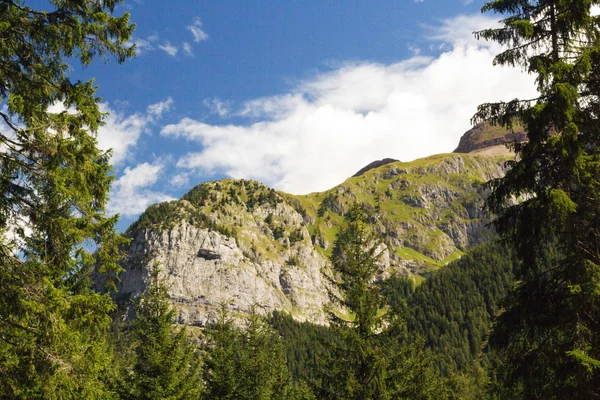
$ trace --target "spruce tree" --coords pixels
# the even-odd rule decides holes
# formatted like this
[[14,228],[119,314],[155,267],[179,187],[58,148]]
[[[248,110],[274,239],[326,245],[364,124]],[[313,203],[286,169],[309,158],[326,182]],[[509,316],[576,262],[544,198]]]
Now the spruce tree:
[[208,400],[216,399],[305,400],[311,400],[315,398],[305,385],[293,383],[290,373],[287,368],[283,344],[271,327],[254,312],[250,316],[243,329],[235,326],[234,320],[230,318],[226,305],[222,304],[215,320],[208,329],[208,339],[206,356],[204,361],[203,372],[205,383],[205,390],[201,398]]
[[382,246],[369,223],[362,205],[356,204],[346,213],[344,225],[337,236],[331,258],[333,275],[327,278],[333,286],[329,296],[350,315],[341,317],[337,312],[329,311],[329,321],[343,342],[331,349],[330,358],[320,361],[320,379],[317,383],[319,399],[419,399],[442,398],[443,392],[427,353],[422,345],[400,343],[406,334],[402,321],[392,313],[385,313],[385,296],[378,281],[380,270],[379,259]]
[[161,399],[178,400],[199,400],[202,387],[200,360],[197,347],[193,346],[185,328],[177,329],[174,326],[175,313],[168,301],[168,287],[159,275],[159,268],[153,268],[150,284],[146,292],[139,299],[136,306],[136,317],[132,324],[129,334],[129,340],[125,339],[131,347],[132,358],[130,366],[126,364],[121,373],[122,378],[118,384],[116,391],[121,399],[142,400],[157,400]]
[[[111,359],[103,336],[110,320],[107,313],[115,307],[108,296],[91,291],[89,274],[95,264],[104,272],[117,272],[118,245],[122,241],[114,228],[116,219],[105,216],[105,206],[111,181],[109,161],[110,154],[99,150],[95,135],[104,118],[99,109],[93,81],[73,81],[68,77],[69,64],[78,61],[85,67],[97,56],[105,58],[112,55],[120,63],[134,54],[134,48],[126,45],[134,28],[127,13],[119,17],[112,15],[118,0],[51,0],[43,11],[32,8],[23,0],[0,1],[0,102],[7,106],[0,110],[0,259],[0,397],[13,399],[68,398],[100,398],[112,395],[104,390],[99,378]],[[49,113],[47,108],[61,102],[73,112]]]
[[493,192],[488,202],[489,208],[498,214],[495,224],[502,237],[513,245],[522,264],[516,275],[518,283],[506,301],[505,310],[498,318],[489,343],[501,356],[496,373],[504,390],[512,390],[511,397],[549,399],[588,399],[597,397],[600,390],[600,293],[598,289],[600,282],[600,149],[598,81],[600,50],[598,18],[592,15],[591,8],[600,2],[593,0],[497,0],[485,4],[482,10],[505,14],[501,27],[477,32],[478,37],[499,42],[508,48],[495,58],[496,64],[522,66],[535,75],[539,97],[532,99],[482,104],[473,121],[487,120],[509,127],[516,121],[523,123],[528,141],[514,145],[516,157],[505,177],[491,182]]
[[202,397],[203,399],[228,398],[234,398],[239,386],[238,379],[239,370],[236,364],[237,359],[239,363],[239,338],[233,321],[228,315],[227,309],[225,304],[221,304],[220,310],[215,320],[208,328],[207,333],[210,341],[207,346],[205,359],[203,365],[203,375],[206,385],[206,389]]

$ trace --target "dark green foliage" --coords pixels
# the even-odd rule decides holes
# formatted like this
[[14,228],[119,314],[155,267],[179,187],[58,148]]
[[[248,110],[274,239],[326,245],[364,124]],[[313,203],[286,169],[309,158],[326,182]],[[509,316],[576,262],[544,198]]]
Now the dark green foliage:
[[268,189],[265,191],[261,191],[258,197],[257,202],[259,204],[266,204],[275,205],[283,200],[282,199],[278,194],[277,196],[276,192],[272,189]]
[[[585,399],[597,397],[600,385],[600,255],[597,248],[600,240],[600,137],[598,84],[600,53],[599,17],[591,15],[591,8],[600,4],[597,0],[547,1],[496,0],[486,4],[482,10],[505,14],[502,27],[478,32],[479,36],[509,46],[494,59],[497,64],[523,66],[536,75],[539,97],[532,100],[514,100],[508,103],[493,103],[480,106],[474,121],[487,119],[510,128],[514,120],[522,123],[527,133],[527,141],[514,147],[518,155],[505,177],[491,182],[493,192],[488,202],[488,207],[499,215],[495,224],[499,233],[513,245],[522,264],[516,276],[519,283],[506,302],[506,311],[499,316],[490,339],[501,360],[497,374],[506,390],[513,388],[512,397],[550,399],[578,398]],[[556,252],[548,252],[549,245],[556,247]],[[522,200],[515,205],[514,198]]]
[[130,234],[139,230],[156,229],[169,229],[182,220],[187,220],[188,223],[199,228],[205,228],[222,234],[229,237],[235,237],[236,233],[235,228],[216,223],[199,208],[186,206],[179,201],[171,201],[152,205],[127,229],[127,233]]
[[[0,102],[6,106],[0,113],[3,122],[0,134],[0,289],[0,399],[106,398],[112,396],[103,387],[99,377],[111,362],[105,336],[110,320],[107,314],[115,307],[107,295],[100,295],[90,289],[90,274],[94,267],[112,276],[118,272],[119,245],[124,242],[114,229],[117,218],[106,218],[105,209],[111,180],[109,161],[111,155],[97,149],[96,133],[103,120],[94,82],[71,81],[68,76],[72,63],[90,64],[94,56],[113,57],[120,63],[134,54],[134,49],[126,47],[133,30],[128,13],[118,18],[112,14],[119,1],[45,1],[46,13],[33,9],[27,1],[0,1]],[[60,102],[77,112],[47,113],[48,107]],[[8,232],[14,227],[15,236]]]
[[301,229],[296,229],[289,234],[289,237],[290,245],[292,245],[298,242],[303,240],[304,238],[303,234]]
[[[348,325],[354,327],[362,335],[366,337],[373,334],[373,330],[377,329],[382,323],[381,317],[377,315],[378,310],[383,307],[384,299],[380,291],[380,286],[371,284],[379,272],[378,260],[380,256],[379,249],[379,240],[367,222],[367,216],[361,206],[355,205],[345,216],[346,225],[341,229],[336,238],[331,258],[332,265],[335,276],[329,278],[339,290],[340,295],[331,292],[332,298],[340,305],[346,308],[355,314],[355,319]],[[330,313],[330,320],[334,323],[341,326],[347,326],[348,322],[340,318],[334,313]]]
[[293,319],[290,315],[280,312],[274,312],[268,321],[273,328],[280,336],[285,350],[288,368],[296,380],[314,381],[316,377],[317,360],[329,357],[329,352],[331,348],[341,344],[340,338],[336,336],[335,331],[327,327],[306,322],[299,322]]
[[244,205],[250,211],[259,206],[268,204],[275,205],[284,200],[274,190],[266,187],[258,182],[246,180],[227,180],[220,182],[207,182],[197,186],[184,195],[182,199],[188,201],[199,210],[205,207],[211,211],[224,211],[226,205]]
[[[422,377],[422,388],[427,387],[442,398],[457,399],[483,399],[483,387],[486,381],[485,374],[480,365],[489,366],[492,361],[497,362],[493,356],[484,351],[484,345],[492,321],[498,310],[498,304],[513,284],[513,271],[518,267],[513,254],[497,241],[481,245],[465,254],[462,258],[435,272],[422,284],[415,288],[412,280],[404,277],[393,277],[383,282],[381,292],[392,311],[400,314],[406,321],[406,325],[396,325],[387,330],[378,340],[391,354],[393,346],[402,352],[404,383],[417,384]],[[336,369],[340,359],[348,361],[348,355],[344,350],[344,340],[339,330],[293,320],[291,316],[275,312],[270,321],[281,337],[286,350],[288,366],[295,378],[314,382],[319,376],[315,367],[327,360],[326,366]],[[421,374],[417,378],[410,369],[419,365]],[[437,374],[447,377],[443,385]]]
[[208,329],[209,344],[206,349],[206,356],[203,368],[205,383],[205,390],[202,399],[234,399],[239,400],[270,399],[293,400],[310,399],[314,398],[304,385],[294,385],[286,366],[286,361],[283,346],[279,338],[266,322],[262,321],[257,315],[252,314],[244,330],[235,327],[233,320],[229,318],[225,305],[222,306],[216,320]]
[[[204,184],[198,186],[191,190],[183,196],[183,199],[189,201],[193,205],[201,207],[207,205],[207,201],[209,200],[210,196],[210,191],[208,187]],[[215,191],[220,191],[221,187],[219,183],[215,183]]]
[[274,239],[278,240],[282,238],[284,235],[285,231],[283,227],[281,226],[277,226],[273,228],[273,235]]
[[228,195],[230,200],[235,204],[239,204],[240,202],[237,191],[234,187],[230,187],[228,191],[227,192]]
[[[513,254],[495,241],[477,247],[466,254],[462,258],[435,272],[407,298],[407,328],[411,337],[424,337],[427,345],[436,356],[436,365],[442,375],[447,376],[453,371],[471,372],[472,368],[482,358],[482,348],[492,321],[498,310],[498,303],[513,285],[513,272],[517,266]],[[402,293],[406,292],[405,288],[400,286]],[[391,303],[397,308],[397,304]]]
[[410,277],[398,276],[393,276],[382,282],[382,294],[385,298],[388,305],[394,310],[398,311],[404,309],[405,301],[414,293],[416,288],[414,282]]
[[195,400],[199,398],[202,386],[198,351],[191,343],[184,328],[178,330],[173,326],[175,314],[168,302],[168,288],[160,278],[158,268],[152,271],[152,280],[147,291],[138,301],[136,308],[136,317],[126,335],[121,335],[119,346],[127,345],[122,355],[120,378],[114,383],[115,389],[121,399],[157,400],[161,399],[184,400]]
[[128,232],[134,232],[138,230],[146,230],[151,228],[160,227],[169,228],[179,221],[180,215],[179,216],[180,203],[177,201],[170,201],[151,205],[138,218],[128,229]]
[[264,220],[267,225],[271,226],[273,222],[273,216],[272,214],[268,214],[268,216],[264,219],[266,220]]

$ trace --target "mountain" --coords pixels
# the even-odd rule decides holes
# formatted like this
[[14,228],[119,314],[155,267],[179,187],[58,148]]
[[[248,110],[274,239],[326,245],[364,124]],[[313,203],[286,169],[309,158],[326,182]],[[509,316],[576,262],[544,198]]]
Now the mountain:
[[395,159],[389,158],[385,158],[381,160],[377,160],[370,163],[361,169],[353,175],[353,177],[357,177],[372,169],[394,162],[398,161],[400,161]]
[[476,125],[462,136],[458,146],[453,153],[476,153],[490,155],[505,155],[510,153],[504,144],[508,143],[521,142],[526,140],[526,134],[521,124],[515,124],[512,131],[500,126],[496,126],[492,125],[488,122],[483,122]]
[[460,257],[465,250],[484,241],[490,234],[482,204],[488,192],[483,183],[503,175],[505,158],[464,154],[441,154],[410,162],[392,162],[370,169],[325,192],[297,195],[279,192],[253,181],[229,179],[198,185],[179,200],[151,206],[125,233],[132,240],[126,250],[125,270],[118,286],[120,298],[135,296],[145,289],[152,266],[159,266],[171,287],[170,298],[177,311],[178,323],[204,326],[220,303],[227,302],[236,315],[244,315],[255,305],[258,313],[285,310],[297,319],[320,323],[325,322],[324,308],[329,305],[327,282],[322,273],[329,268],[328,258],[345,211],[356,201],[363,203],[371,211],[373,227],[382,237],[381,279],[394,275],[427,276],[430,272]]

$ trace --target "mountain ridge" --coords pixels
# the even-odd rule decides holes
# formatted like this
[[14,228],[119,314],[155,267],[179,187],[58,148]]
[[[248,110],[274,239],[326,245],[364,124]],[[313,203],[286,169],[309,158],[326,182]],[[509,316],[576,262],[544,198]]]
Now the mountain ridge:
[[118,286],[120,295],[127,298],[144,292],[151,268],[159,265],[171,287],[169,297],[176,310],[178,323],[204,326],[220,302],[228,302],[234,314],[245,315],[255,303],[260,314],[282,309],[298,319],[325,324],[324,308],[330,307],[327,282],[321,274],[329,268],[328,257],[345,212],[355,201],[364,204],[372,217],[372,225],[382,239],[381,280],[393,275],[423,276],[457,258],[467,249],[485,240],[491,233],[486,225],[489,220],[482,209],[488,190],[483,183],[503,175],[505,158],[450,153],[432,156],[410,162],[392,162],[366,171],[325,192],[297,195],[280,192],[254,181],[228,179],[200,184],[178,200],[151,206],[126,232],[132,241],[127,249],[126,270]]
[[390,163],[399,161],[399,160],[391,158],[385,158],[381,160],[376,160],[370,163],[361,169],[353,175],[351,176],[353,177],[357,177],[372,169],[377,168],[379,167]]
[[465,133],[461,138],[457,147],[453,152],[456,153],[471,153],[485,149],[498,146],[505,147],[506,144],[525,141],[527,137],[523,126],[516,122],[511,130],[501,126],[493,125],[489,122],[485,121],[476,125]]

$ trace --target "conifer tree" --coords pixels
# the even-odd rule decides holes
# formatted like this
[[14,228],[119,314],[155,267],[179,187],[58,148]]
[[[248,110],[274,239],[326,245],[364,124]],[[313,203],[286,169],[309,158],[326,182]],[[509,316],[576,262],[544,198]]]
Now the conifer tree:
[[495,58],[496,64],[522,66],[535,75],[539,96],[534,99],[480,105],[474,121],[488,120],[509,127],[516,121],[522,122],[527,132],[527,142],[513,145],[517,155],[505,177],[491,182],[493,192],[488,202],[490,209],[498,214],[495,224],[499,232],[515,247],[522,266],[516,273],[518,284],[506,301],[506,309],[497,320],[490,342],[501,358],[496,376],[502,377],[501,387],[513,389],[512,397],[532,399],[596,398],[600,390],[600,251],[600,149],[598,79],[600,50],[598,17],[592,15],[591,8],[600,2],[594,0],[496,0],[485,4],[482,10],[505,14],[501,27],[477,32],[478,37],[499,42],[509,47]]
[[[95,135],[104,118],[99,109],[93,81],[70,81],[69,64],[78,60],[86,67],[96,55],[105,58],[113,55],[120,63],[134,54],[134,48],[126,45],[134,28],[127,13],[119,17],[112,15],[118,0],[50,0],[43,11],[32,8],[23,0],[0,1],[0,102],[6,105],[0,112],[0,397],[14,399],[39,398],[100,398],[112,395],[104,390],[99,378],[110,360],[103,334],[109,323],[108,313],[114,306],[108,295],[101,295],[91,291],[89,274],[95,264],[104,272],[117,272],[118,245],[122,241],[114,228],[116,219],[105,216],[105,206],[111,181],[109,159],[111,154],[99,151]],[[50,113],[47,108],[61,102],[73,112]]]
[[146,293],[142,295],[136,306],[136,317],[132,324],[130,335],[130,343],[133,355],[132,365],[127,367],[122,373],[124,377],[118,387],[117,392],[122,399],[141,400],[157,400],[161,399],[180,400],[197,400],[200,396],[202,385],[200,365],[200,361],[197,348],[192,345],[185,328],[176,330],[174,326],[175,313],[168,301],[168,287],[159,275],[159,268],[154,268],[152,272],[151,281]]
[[303,385],[293,384],[287,365],[283,346],[279,338],[268,324],[264,321],[254,312],[250,316],[244,330],[237,327],[229,316],[226,305],[222,304],[216,319],[208,331],[209,344],[203,368],[205,384],[205,391],[202,398],[208,400],[219,399],[302,400],[309,400],[314,399],[311,392]]
[[419,399],[442,398],[442,387],[434,373],[427,354],[422,345],[408,346],[399,342],[405,334],[399,319],[390,319],[393,313],[384,313],[385,297],[377,280],[380,271],[379,260],[381,248],[380,242],[368,222],[363,207],[356,203],[345,216],[345,225],[338,233],[331,258],[334,276],[327,277],[334,287],[330,294],[332,299],[351,314],[346,317],[340,317],[334,312],[329,313],[330,322],[342,339],[343,344],[332,349],[330,358],[321,361],[320,380],[317,384],[319,398],[326,399]]

